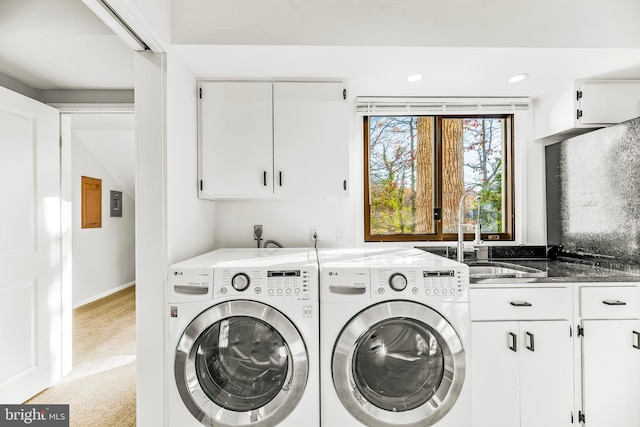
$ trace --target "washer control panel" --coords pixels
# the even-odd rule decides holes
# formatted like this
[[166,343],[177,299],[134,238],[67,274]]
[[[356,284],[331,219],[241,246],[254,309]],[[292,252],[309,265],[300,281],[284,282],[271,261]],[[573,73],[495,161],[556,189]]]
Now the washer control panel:
[[249,269],[243,270],[227,268],[222,268],[215,271],[214,280],[214,297],[241,296],[248,297],[252,295],[269,298],[291,298],[297,300],[307,300],[315,296],[314,285],[318,273],[309,269],[267,270],[259,269]]
[[443,299],[457,299],[467,294],[469,279],[464,269],[408,269],[399,271],[392,269],[381,268],[371,270],[372,293],[381,296],[388,296],[412,295],[416,297],[435,297]]

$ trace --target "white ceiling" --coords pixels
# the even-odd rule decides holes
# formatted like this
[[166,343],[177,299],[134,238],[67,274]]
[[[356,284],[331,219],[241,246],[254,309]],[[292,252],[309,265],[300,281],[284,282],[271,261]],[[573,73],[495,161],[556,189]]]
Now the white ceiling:
[[[442,2],[419,0],[287,0],[233,0],[173,0],[172,45],[198,78],[337,78],[350,80],[351,95],[432,96],[537,96],[575,79],[586,78],[628,79],[640,77],[640,2],[636,0],[575,1],[540,0],[524,2],[509,0],[450,0]],[[133,89],[133,53],[79,0],[2,0],[0,4],[0,72],[39,89]],[[507,77],[520,72],[530,73],[529,79],[517,84],[506,84]],[[405,76],[413,72],[425,73],[424,81],[409,85]]]
[[584,0],[580,1],[554,0],[517,1],[510,0],[289,0],[173,0],[172,42],[179,44],[361,46],[464,47],[605,48],[640,48],[640,3],[636,0]]
[[80,0],[0,0],[0,73],[18,80],[36,89],[132,89],[134,75],[132,51]]
[[113,189],[122,191],[135,199],[135,130],[134,113],[104,113],[102,114],[73,114],[71,118],[71,132],[103,165],[121,187]]

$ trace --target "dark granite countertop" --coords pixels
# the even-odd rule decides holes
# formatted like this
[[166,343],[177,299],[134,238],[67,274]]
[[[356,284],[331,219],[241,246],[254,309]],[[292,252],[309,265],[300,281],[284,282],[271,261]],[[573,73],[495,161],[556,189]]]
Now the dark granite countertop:
[[[536,269],[546,273],[522,277],[471,277],[471,283],[485,284],[532,283],[568,283],[591,282],[640,282],[640,264],[626,262],[611,258],[604,258],[592,256],[562,254],[561,256],[555,255],[551,258],[547,257],[548,252],[546,247],[537,246],[509,247],[496,247],[490,249],[488,262],[499,264],[503,266],[512,265]],[[455,248],[438,248],[420,247],[420,249],[455,259]],[[465,263],[483,262],[472,259],[465,259]]]
[[636,266],[630,266],[614,268],[609,265],[603,265],[596,263],[587,264],[571,260],[527,259],[492,259],[491,262],[497,262],[532,268],[546,272],[546,277],[497,277],[471,278],[471,283],[547,283],[578,282],[640,282],[640,269]]

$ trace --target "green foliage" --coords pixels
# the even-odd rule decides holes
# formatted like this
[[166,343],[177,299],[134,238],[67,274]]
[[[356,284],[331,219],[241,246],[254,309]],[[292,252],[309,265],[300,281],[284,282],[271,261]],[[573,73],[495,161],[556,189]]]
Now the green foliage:
[[[370,226],[372,234],[409,234],[415,232],[416,164],[417,116],[377,116],[369,118],[369,180],[371,211]],[[502,119],[462,118],[463,124],[464,173],[465,190],[474,190],[481,196],[480,211],[480,220],[483,232],[502,232],[503,178],[502,166],[503,130],[504,124]],[[477,206],[476,202],[471,206],[475,212],[466,212],[475,219]]]

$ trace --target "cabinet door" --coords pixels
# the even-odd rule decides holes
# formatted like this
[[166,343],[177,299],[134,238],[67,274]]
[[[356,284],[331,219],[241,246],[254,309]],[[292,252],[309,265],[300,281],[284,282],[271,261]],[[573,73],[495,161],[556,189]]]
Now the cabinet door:
[[341,83],[319,82],[283,82],[274,84],[274,180],[275,192],[280,198],[299,197],[343,196],[347,194],[349,139],[349,117],[348,104],[343,95],[347,87]]
[[519,354],[522,350],[522,344],[519,339],[519,322],[472,322],[472,344],[471,349],[472,367],[472,418],[474,427],[516,427],[520,425],[520,403]]
[[520,358],[521,427],[531,427],[550,426],[559,427],[572,425],[573,397],[573,348],[569,321],[535,321],[535,322],[520,322],[520,335],[522,343],[519,348]]
[[582,116],[579,120],[579,124],[610,124],[619,123],[640,116],[640,82],[585,82],[580,84],[579,89],[582,93],[579,103],[579,108],[582,112]]
[[638,333],[640,333],[640,320],[587,320],[582,322],[584,327],[583,348],[583,406],[586,420],[585,427],[635,427],[640,425],[640,348]]
[[199,194],[201,198],[261,198],[273,196],[273,173],[272,84],[264,82],[201,82],[202,96],[200,100],[200,145],[199,149],[201,186]]

